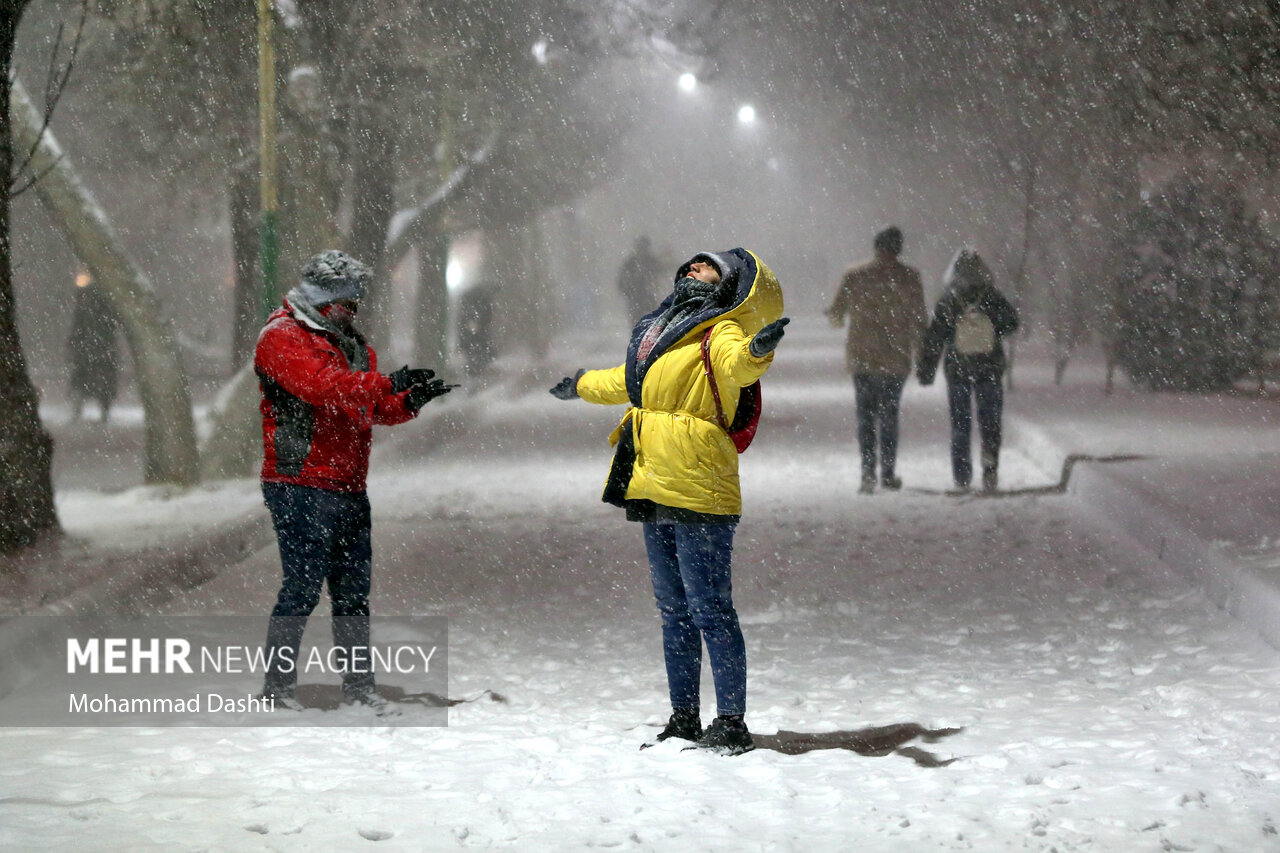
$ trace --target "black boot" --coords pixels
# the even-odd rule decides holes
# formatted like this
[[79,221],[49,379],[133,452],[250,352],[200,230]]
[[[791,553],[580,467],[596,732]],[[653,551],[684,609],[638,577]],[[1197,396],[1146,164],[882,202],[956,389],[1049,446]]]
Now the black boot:
[[673,737],[696,742],[702,736],[703,732],[700,722],[700,713],[696,710],[681,710],[674,710],[666,726],[656,739],[659,743]]
[[723,755],[738,755],[754,749],[754,743],[742,717],[733,717],[717,716],[697,741],[697,748],[711,750]]
[[997,492],[998,484],[998,458],[993,455],[983,452],[982,457],[982,475],[983,491],[989,493]]
[[298,712],[304,711],[304,707],[295,697],[293,687],[279,687],[267,684],[255,698],[264,702],[269,702],[272,710],[288,710]]

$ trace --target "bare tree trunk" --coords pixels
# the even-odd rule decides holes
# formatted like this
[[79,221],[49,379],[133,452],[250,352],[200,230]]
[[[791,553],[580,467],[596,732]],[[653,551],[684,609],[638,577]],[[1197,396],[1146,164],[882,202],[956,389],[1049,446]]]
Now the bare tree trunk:
[[[32,543],[42,534],[59,531],[58,522],[54,507],[51,471],[53,443],[39,419],[37,393],[30,379],[17,330],[13,289],[9,219],[10,183],[14,158],[11,131],[11,110],[7,102],[0,106],[0,173],[5,183],[0,205],[0,553],[12,553]],[[0,4],[0,72],[6,82],[9,78],[17,28],[26,4],[26,0],[10,0]]]
[[259,400],[260,389],[251,354],[236,373],[220,390],[210,413],[211,431],[200,451],[201,477],[206,480],[212,480],[250,476],[261,457]]
[[485,275],[494,282],[496,298],[494,315],[495,337],[516,346],[525,346],[527,342],[528,328],[533,319],[527,316],[528,306],[525,302],[518,249],[515,245],[516,234],[502,226],[491,226],[483,232]]
[[145,415],[145,447],[144,474],[146,482],[195,483],[198,479],[197,447],[189,393],[170,325],[165,319],[148,277],[131,262],[100,206],[79,179],[49,130],[36,142],[42,119],[16,79],[9,92],[14,138],[25,150],[33,150],[30,167],[33,174],[42,176],[34,188],[70,242],[74,250],[109,295],[119,315],[133,357]]
[[351,236],[348,245],[350,254],[371,266],[376,272],[362,314],[361,327],[376,348],[385,348],[388,343],[391,305],[391,265],[384,263],[386,239],[391,218],[394,211],[394,144],[386,119],[377,107],[370,107],[361,117],[356,138],[359,142],[355,154]]
[[538,363],[544,361],[549,351],[555,322],[551,300],[551,286],[545,266],[541,260],[543,252],[541,227],[537,216],[532,214],[522,232],[522,260],[529,267],[525,288],[530,308],[531,327],[529,341],[531,353]]
[[533,260],[537,257],[535,221],[529,220],[517,225],[500,226],[486,233],[486,262],[497,285],[499,297],[495,314],[497,338],[523,347],[528,351],[532,363],[542,362],[549,350],[551,331],[548,327],[550,314],[544,273]]
[[[277,285],[282,296],[297,284],[299,272],[306,260],[318,252],[341,247],[337,217],[341,192],[338,157],[331,127],[321,108],[321,99],[313,93],[319,84],[312,73],[291,74],[280,116],[281,132],[279,142],[281,250]],[[257,318],[259,326],[264,318],[261,313]],[[296,67],[293,72],[304,72]]]
[[262,321],[261,288],[258,264],[258,179],[257,170],[249,166],[232,167],[229,183],[229,208],[235,281],[233,294],[233,325],[231,369],[236,370],[252,355],[258,331]]
[[1118,283],[1129,247],[1127,243],[1128,218],[1140,203],[1139,161],[1135,152],[1128,148],[1105,148],[1086,160],[1091,164],[1089,174],[1092,184],[1090,213],[1097,226],[1096,242],[1090,257],[1090,266],[1100,272],[1093,282],[1091,297],[1097,307],[1097,314],[1093,321],[1101,343],[1105,359],[1104,393],[1109,396],[1113,393],[1118,359],[1120,312]]
[[417,296],[414,312],[414,356],[418,364],[426,364],[440,372],[448,364],[449,305],[446,274],[449,237],[438,213],[422,224],[422,236],[417,245],[417,265],[418,273]]
[[[1026,276],[1031,248],[1031,240],[1035,210],[1036,182],[1038,165],[1032,155],[1027,155],[1027,172],[1024,194],[1022,239],[1019,257],[1014,273],[1014,293],[1015,299],[1026,294]],[[1016,353],[1016,337],[1011,337],[1008,341],[1007,353],[1006,386],[1009,391],[1014,391],[1014,369]]]

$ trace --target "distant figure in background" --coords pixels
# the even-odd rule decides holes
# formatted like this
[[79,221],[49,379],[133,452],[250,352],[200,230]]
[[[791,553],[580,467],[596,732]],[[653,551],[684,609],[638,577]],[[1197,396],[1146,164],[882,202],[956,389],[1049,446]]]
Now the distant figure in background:
[[459,301],[457,323],[458,344],[464,360],[467,375],[474,378],[487,373],[496,355],[492,333],[495,293],[496,287],[492,282],[480,281],[463,293]]
[[618,276],[618,287],[626,301],[629,324],[634,324],[638,319],[652,310],[657,300],[655,284],[662,276],[658,258],[654,255],[649,237],[642,235],[637,239],[633,249],[621,265]]
[[69,391],[73,422],[81,418],[85,399],[93,399],[100,405],[100,422],[107,423],[110,408],[117,393],[118,353],[116,332],[118,325],[118,318],[108,297],[86,272],[82,271],[76,277],[75,303],[67,345],[71,369]]
[[953,475],[957,489],[968,490],[972,475],[971,442],[972,405],[975,399],[981,439],[982,482],[984,491],[994,492],[998,485],[998,462],[1001,439],[1003,399],[1002,378],[1006,363],[1001,340],[1017,329],[1018,319],[1014,308],[995,287],[991,272],[975,250],[963,249],[954,258],[944,278],[945,291],[939,301],[924,340],[918,373],[922,386],[932,384],[940,355],[945,351],[944,372],[947,380],[951,430],[951,451]]
[[880,484],[887,489],[901,489],[902,483],[895,473],[898,442],[900,402],[904,384],[911,371],[928,319],[919,271],[898,261],[904,241],[901,229],[892,226],[878,233],[873,240],[875,259],[846,272],[826,313],[832,325],[838,328],[849,318],[845,357],[854,382],[858,440],[861,454],[861,493],[872,494],[876,483],[878,449]]

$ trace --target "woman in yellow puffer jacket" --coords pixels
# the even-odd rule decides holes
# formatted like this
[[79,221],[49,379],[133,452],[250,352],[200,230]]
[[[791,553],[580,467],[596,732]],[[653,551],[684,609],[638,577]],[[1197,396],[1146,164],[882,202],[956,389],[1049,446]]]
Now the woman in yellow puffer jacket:
[[[739,248],[725,252],[697,254],[677,270],[674,289],[657,309],[637,321],[624,364],[611,369],[584,371],[562,380],[551,392],[556,397],[609,405],[631,404],[610,439],[617,449],[602,499],[626,509],[627,519],[642,522],[655,595],[663,622],[664,653],[673,712],[658,740],[679,737],[733,755],[753,748],[744,720],[746,683],[745,646],[732,600],[731,573],[732,541],[741,510],[737,450],[724,425],[733,423],[742,391],[766,373],[786,326],[781,289],[775,276],[752,252]],[[699,679],[703,639],[709,652],[716,689],[718,717],[704,732],[700,723]],[[714,376],[714,388],[704,366],[703,345]]]

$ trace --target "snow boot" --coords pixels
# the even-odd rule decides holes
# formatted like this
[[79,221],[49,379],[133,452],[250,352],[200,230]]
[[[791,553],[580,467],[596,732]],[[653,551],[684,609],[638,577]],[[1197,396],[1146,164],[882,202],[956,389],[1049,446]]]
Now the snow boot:
[[676,738],[696,742],[701,736],[703,732],[700,721],[700,715],[698,710],[679,709],[673,711],[666,726],[658,735],[655,740],[643,743],[639,749],[646,749],[672,738]]
[[292,692],[287,693],[274,690],[264,689],[256,698],[265,702],[271,702],[274,710],[286,710],[300,712],[304,710],[304,706],[297,700]]
[[677,738],[695,742],[701,737],[703,732],[700,721],[700,713],[696,710],[674,710],[666,726],[656,739],[657,743],[673,738]]
[[900,490],[903,485],[902,479],[892,474],[887,474],[882,476],[881,483],[882,488],[893,491]]
[[742,754],[755,748],[753,740],[744,722],[741,717],[733,717],[717,716],[699,738],[694,748],[710,750],[719,754],[729,756]]
[[998,485],[998,456],[987,452],[983,451],[981,455],[983,491],[989,493],[997,491]]
[[362,705],[373,709],[378,717],[399,716],[400,712],[391,702],[375,690],[371,689],[366,691],[346,695],[346,703],[352,705]]
[[873,493],[875,488],[875,476],[869,477],[864,476],[861,481],[859,490],[859,494],[869,495]]

